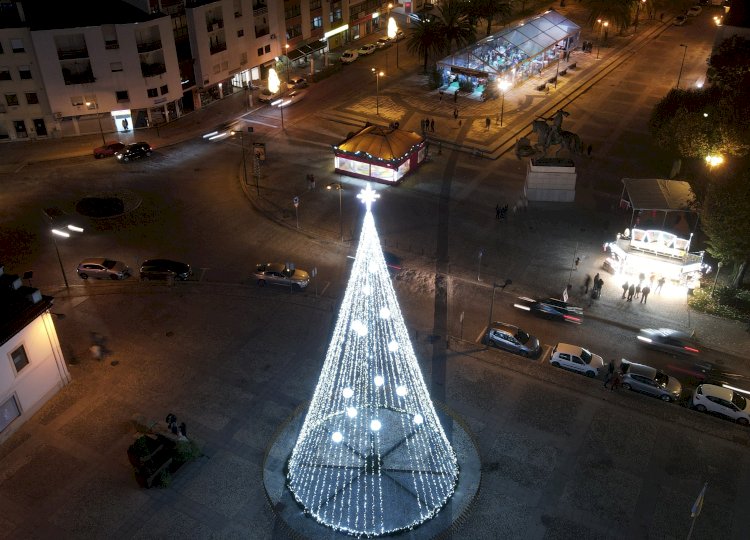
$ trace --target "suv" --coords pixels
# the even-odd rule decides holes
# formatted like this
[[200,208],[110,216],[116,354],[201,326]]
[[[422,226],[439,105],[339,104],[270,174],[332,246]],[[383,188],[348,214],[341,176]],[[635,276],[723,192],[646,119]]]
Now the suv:
[[358,52],[355,50],[347,50],[341,55],[340,60],[341,62],[347,64],[354,62],[358,57]]
[[80,262],[77,268],[77,272],[80,277],[85,280],[89,277],[103,279],[109,278],[114,280],[123,279],[129,276],[131,272],[129,268],[124,263],[104,258],[89,258]]
[[579,346],[562,343],[558,343],[553,350],[550,359],[550,364],[555,367],[560,367],[581,373],[591,378],[596,377],[599,373],[599,369],[603,367],[604,363],[602,357],[592,353],[586,349]]
[[674,401],[680,397],[682,390],[682,385],[678,380],[650,366],[629,362],[623,358],[620,367],[622,374],[621,385],[623,389],[628,389],[640,392],[657,397],[666,402]]
[[152,153],[152,147],[146,142],[135,142],[127,145],[121,150],[115,154],[117,158],[120,162],[127,162],[133,159],[137,159],[146,156],[150,156]]
[[501,348],[513,353],[528,357],[535,357],[541,352],[541,346],[538,338],[527,333],[518,327],[510,324],[499,322],[494,322],[487,332],[485,338],[486,344]]
[[750,405],[745,397],[739,393],[724,387],[710,384],[701,384],[695,389],[691,398],[691,406],[701,412],[711,412],[734,421],[743,425],[748,425],[750,422]]

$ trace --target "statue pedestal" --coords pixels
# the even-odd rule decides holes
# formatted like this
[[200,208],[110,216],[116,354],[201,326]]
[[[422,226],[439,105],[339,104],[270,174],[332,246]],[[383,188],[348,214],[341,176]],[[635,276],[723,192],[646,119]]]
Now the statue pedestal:
[[547,158],[531,159],[528,164],[526,179],[524,190],[526,196],[529,201],[573,202],[575,198],[575,191],[577,175],[573,161],[569,159]]

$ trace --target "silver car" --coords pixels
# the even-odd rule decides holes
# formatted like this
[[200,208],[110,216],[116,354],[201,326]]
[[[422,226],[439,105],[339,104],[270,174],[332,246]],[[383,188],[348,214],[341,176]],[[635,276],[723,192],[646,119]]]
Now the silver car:
[[130,268],[122,262],[103,258],[88,258],[80,262],[77,268],[78,276],[85,280],[89,278],[108,279],[118,280],[128,277],[131,273]]
[[266,284],[281,285],[289,287],[295,287],[302,290],[308,286],[310,279],[309,273],[303,270],[289,267],[282,263],[264,263],[257,265],[253,276],[257,281],[260,286],[265,286]]
[[678,380],[650,366],[631,362],[623,359],[620,367],[622,374],[620,386],[623,388],[641,392],[658,398],[666,402],[676,401],[680,396],[682,392],[682,385]]
[[487,332],[485,338],[486,344],[501,348],[510,352],[527,357],[535,357],[541,352],[541,346],[537,337],[533,336],[516,326],[500,322],[494,322]]

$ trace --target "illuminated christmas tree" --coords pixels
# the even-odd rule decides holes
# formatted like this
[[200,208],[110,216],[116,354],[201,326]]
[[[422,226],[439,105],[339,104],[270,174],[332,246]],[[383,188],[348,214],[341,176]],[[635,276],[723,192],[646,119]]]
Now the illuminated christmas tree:
[[379,196],[368,186],[358,196],[367,207],[354,265],[316,389],[288,465],[288,485],[296,500],[318,521],[334,529],[358,536],[376,536],[412,528],[435,516],[454,493],[458,477],[456,456],[439,421],[420,370],[386,265],[370,207]]

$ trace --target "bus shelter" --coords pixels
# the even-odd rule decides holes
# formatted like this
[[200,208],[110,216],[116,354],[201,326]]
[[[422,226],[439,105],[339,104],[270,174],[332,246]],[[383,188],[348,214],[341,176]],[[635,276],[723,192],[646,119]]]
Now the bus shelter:
[[502,31],[498,32],[456,52],[438,62],[437,67],[442,73],[444,83],[458,87],[461,79],[467,79],[477,86],[500,79],[504,79],[515,85],[535,75],[539,74],[547,67],[567,58],[570,52],[578,46],[580,35],[580,27],[552,9]]

